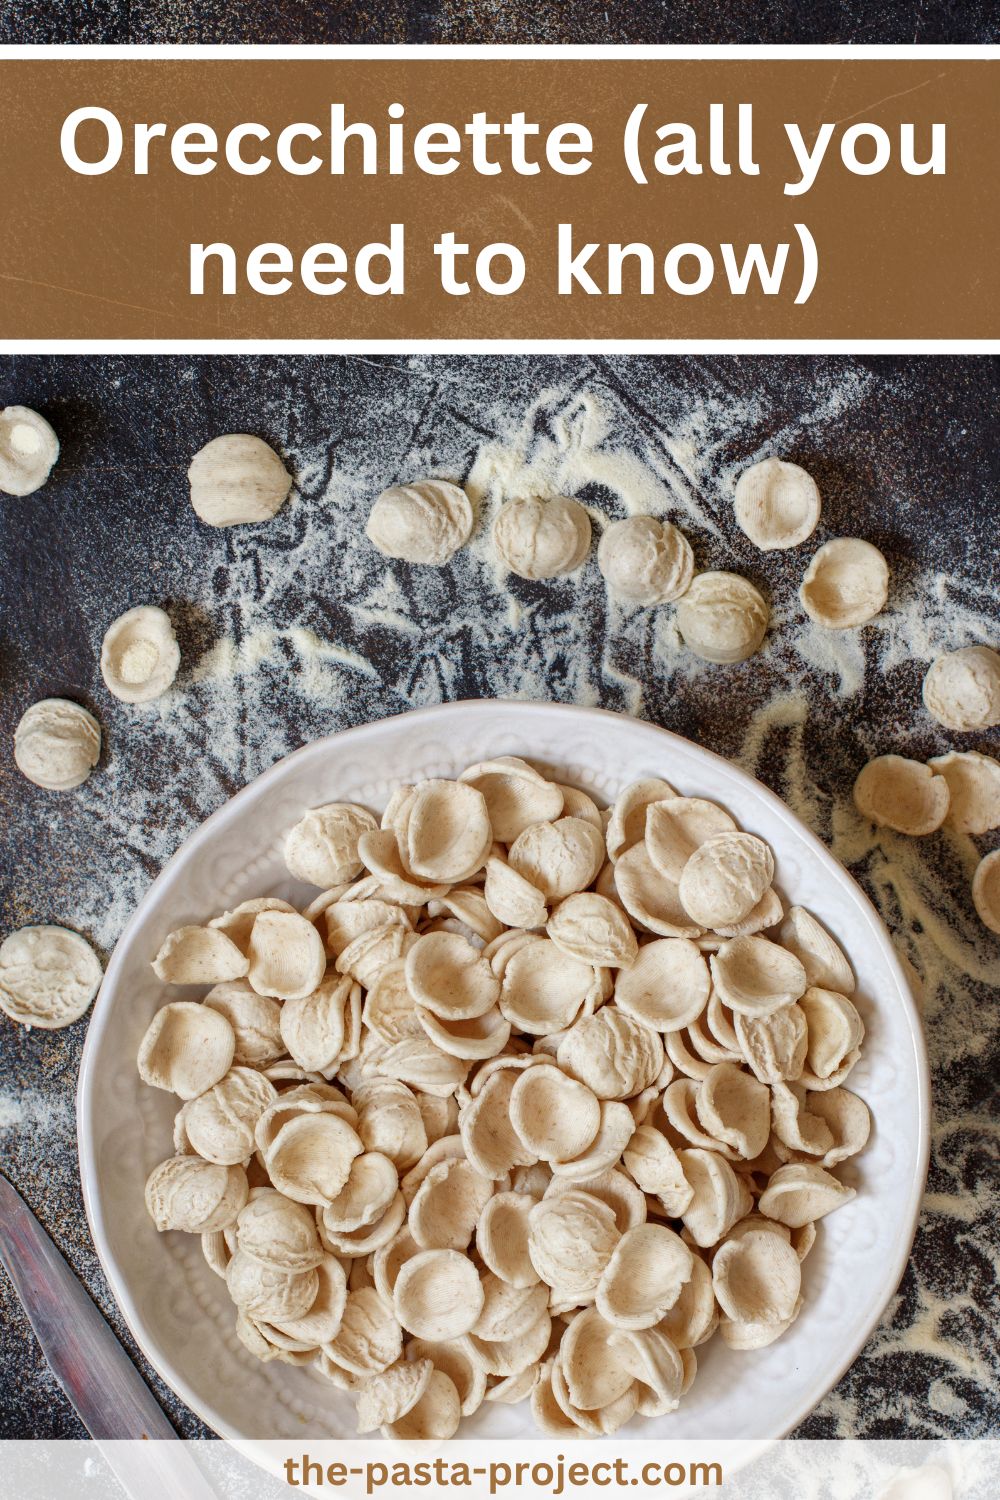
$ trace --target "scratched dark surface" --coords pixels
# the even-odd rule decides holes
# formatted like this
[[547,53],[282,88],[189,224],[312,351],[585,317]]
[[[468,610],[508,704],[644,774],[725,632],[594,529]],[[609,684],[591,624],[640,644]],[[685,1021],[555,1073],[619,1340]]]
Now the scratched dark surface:
[[[691,461],[691,505],[720,529],[691,528],[699,565],[731,566],[790,591],[802,560],[782,553],[763,561],[736,532],[719,474],[771,439],[815,472],[839,531],[868,537],[885,549],[901,589],[948,574],[1000,639],[1000,452],[996,440],[998,363],[983,359],[485,357],[480,359],[133,358],[14,357],[0,360],[0,406],[16,400],[45,412],[63,438],[62,459],[48,486],[31,499],[0,501],[0,933],[31,921],[68,921],[107,947],[164,855],[238,787],[287,750],[333,728],[443,698],[515,692],[515,642],[501,598],[493,629],[444,569],[427,594],[410,592],[403,567],[404,603],[425,632],[421,655],[389,630],[361,623],[354,607],[385,560],[361,552],[360,574],[340,563],[362,527],[366,495],[352,512],[331,501],[330,474],[362,463],[389,478],[408,463],[464,465],[498,429],[498,410],[525,411],[543,390],[554,391],[535,423],[554,429],[583,389],[597,397],[617,434],[636,433],[652,454],[662,432],[696,431],[704,460]],[[1000,949],[968,917],[967,876],[942,838],[922,844],[929,877],[978,954],[976,978],[938,963],[927,930],[882,906],[910,957],[937,973],[924,1004],[937,1102],[930,1188],[910,1266],[880,1328],[850,1371],[799,1432],[811,1436],[994,1436],[1000,1426],[997,1332],[998,1181],[996,1144]],[[80,1200],[72,1102],[86,1022],[57,1033],[29,1033],[0,1017],[0,1160],[116,1328],[179,1430],[194,1437],[206,1430],[150,1372],[124,1329],[97,1265]],[[809,775],[831,806],[848,797],[852,777],[867,755],[896,746],[925,757],[950,743],[919,708],[920,663],[904,661],[883,678],[870,645],[871,668],[860,691],[842,701],[813,681],[803,751]],[[331,707],[296,691],[295,662],[263,664],[232,710],[196,681],[189,667],[222,634],[241,628],[236,574],[250,564],[257,601],[277,577],[282,589],[258,608],[277,625],[297,622],[367,658],[372,673],[342,672],[345,688]],[[643,714],[729,755],[739,754],[754,714],[790,667],[779,651],[707,675],[662,674],[646,628],[618,657],[646,685]],[[273,527],[237,537],[199,527],[188,504],[184,474],[191,453],[209,437],[232,429],[258,432],[278,445],[303,483]],[[543,661],[542,695],[625,708],[620,679],[601,674],[612,626],[594,563],[581,584],[515,584],[528,632],[540,639],[567,615],[558,652]],[[173,731],[125,710],[104,692],[95,661],[104,625],[140,600],[168,604],[185,654]],[[54,693],[82,700],[102,719],[109,753],[81,793],[55,799],[24,782],[11,763],[11,731],[28,703]],[[0,1438],[82,1435],[0,1273]],[[783,792],[787,769],[781,731],[756,771]],[[877,897],[874,854],[851,867]],[[304,535],[330,562],[319,570],[302,552]],[[998,730],[974,745],[998,753]]]
[[788,0],[720,7],[714,0],[571,0],[440,0],[436,3],[414,3],[410,0],[281,0],[274,4],[259,0],[63,0],[0,0],[0,41],[18,43],[379,43],[774,44],[889,43],[986,44],[1000,37],[1000,17],[993,0],[812,0],[807,6]]

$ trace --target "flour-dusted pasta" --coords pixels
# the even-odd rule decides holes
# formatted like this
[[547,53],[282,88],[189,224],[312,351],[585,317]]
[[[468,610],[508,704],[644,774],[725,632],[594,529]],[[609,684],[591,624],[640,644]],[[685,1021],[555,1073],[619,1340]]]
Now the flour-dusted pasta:
[[617,1005],[625,1013],[652,1030],[666,1032],[676,1031],[701,1014],[708,1000],[711,984],[708,966],[696,944],[687,939],[667,937],[648,942],[640,948],[635,962],[620,976],[616,990]]
[[959,732],[973,732],[994,727],[1000,723],[1000,653],[990,647],[981,645],[967,647],[945,654],[934,661],[926,674],[923,685],[923,701],[930,714],[946,727]]
[[0,492],[17,497],[33,494],[45,484],[59,455],[59,441],[50,424],[38,413],[26,407],[15,405],[0,410]]
[[[167,936],[153,964],[164,985],[206,986],[205,998],[165,999],[139,1047],[141,1077],[178,1096],[173,1155],[150,1174],[146,1201],[157,1229],[200,1234],[206,1261],[227,1286],[239,1342],[258,1359],[303,1366],[357,1399],[358,1430],[400,1439],[448,1439],[482,1404],[528,1401],[542,1433],[565,1438],[613,1434],[632,1418],[672,1412],[697,1376],[696,1349],[716,1333],[732,1351],[762,1348],[790,1328],[803,1309],[802,1262],[816,1237],[815,1222],[854,1197],[836,1170],[865,1147],[871,1124],[866,1104],[844,1084],[859,1058],[865,1034],[848,957],[813,915],[777,896],[772,850],[722,808],[651,775],[623,789],[610,813],[516,756],[481,761],[453,781],[438,777],[397,788],[380,818],[354,804],[330,803],[306,813],[285,841],[289,874],[322,890],[302,912],[280,896],[255,897]],[[985,770],[948,759],[963,821],[981,823]],[[976,888],[984,919],[1000,921],[999,882],[988,859]]]
[[557,905],[547,925],[547,936],[566,954],[597,966],[627,968],[633,964],[637,955],[637,941],[634,932],[623,910],[609,899],[592,892],[571,894]]
[[263,911],[277,911],[294,912],[295,908],[281,898],[271,897],[258,897],[239,903],[236,907],[210,919],[208,928],[222,932],[246,957],[249,953],[250,937],[257,916]]
[[695,654],[711,662],[727,664],[742,661],[755,653],[763,642],[770,618],[769,607],[760,592],[745,578],[728,572],[714,571],[697,575],[679,601],[677,608],[677,623],[683,640]]
[[806,1060],[800,1078],[812,1090],[827,1089],[841,1084],[858,1059],[864,1035],[864,1026],[856,1007],[848,996],[811,985],[797,1002],[806,1017],[807,1031],[807,1047]]
[[215,528],[268,521],[279,511],[287,498],[293,482],[278,454],[263,439],[247,434],[227,434],[211,440],[193,458],[188,471],[192,507],[201,521]]
[[480,791],[485,799],[493,837],[510,845],[529,824],[556,820],[564,810],[564,790],[519,757],[507,756],[479,763],[464,770],[459,779]]
[[793,1164],[781,1167],[768,1179],[768,1185],[759,1200],[759,1207],[765,1215],[794,1229],[814,1223],[855,1196],[855,1190],[842,1183],[829,1172],[815,1164]]
[[284,852],[286,864],[293,875],[309,883],[326,888],[356,880],[365,868],[358,852],[359,839],[364,832],[377,829],[378,822],[367,809],[344,803],[332,803],[308,811],[290,832],[286,840]]
[[765,551],[784,550],[798,546],[810,536],[819,522],[821,506],[819,489],[812,477],[798,465],[770,457],[744,469],[737,482],[734,499],[735,517],[740,528],[756,546]]
[[570,1026],[580,1013],[596,1005],[600,979],[593,965],[568,956],[547,938],[533,936],[504,958],[499,1007],[514,1029],[530,1036],[545,1037]]
[[361,1388],[358,1399],[358,1430],[361,1434],[400,1423],[419,1405],[426,1393],[435,1367],[429,1358],[413,1362],[399,1361],[380,1374],[373,1375]]
[[428,480],[410,484],[391,487],[378,496],[369,515],[365,533],[375,547],[385,555],[409,563],[442,566],[470,539],[474,522],[472,507],[466,492],[455,484],[441,480]]
[[507,502],[498,513],[493,530],[494,543],[503,562],[510,571],[527,580],[543,580],[574,572],[584,563],[589,552],[591,539],[591,526],[588,514],[579,501],[563,496],[556,496],[548,499],[537,497],[518,498]]
[[691,1277],[694,1258],[690,1249],[676,1233],[665,1226],[654,1223],[644,1223],[628,1230],[618,1242],[598,1284],[596,1295],[596,1309],[608,1323],[631,1330],[651,1328],[657,1325],[676,1302],[683,1286]]
[[855,990],[855,978],[849,962],[840,947],[811,913],[801,907],[792,906],[780,930],[780,943],[799,959],[806,971],[808,983],[849,995]]
[[263,1075],[250,1067],[231,1067],[220,1081],[185,1104],[175,1121],[175,1143],[179,1149],[191,1150],[206,1160],[222,1165],[237,1165],[249,1159],[255,1147],[255,1126],[261,1115],[277,1097],[275,1086]]
[[583,890],[593,882],[604,860],[605,848],[602,833],[584,820],[572,817],[563,817],[553,822],[534,823],[522,831],[509,847],[509,866],[540,891],[547,904],[557,902]]
[[117,618],[106,631],[101,648],[100,663],[103,680],[114,696],[125,702],[136,704],[148,702],[162,696],[172,684],[180,664],[180,652],[169,615],[158,607],[146,605],[133,608]]
[[704,927],[690,916],[681,901],[679,884],[668,880],[653,864],[643,840],[634,845],[618,858],[613,874],[613,888],[630,918],[640,929],[668,937],[698,939],[704,934]]
[[455,1250],[442,1248],[421,1251],[406,1261],[397,1277],[393,1294],[393,1303],[399,1323],[406,1331],[419,1337],[436,1340],[454,1339],[470,1332],[475,1325],[482,1310],[484,1298],[482,1282],[472,1261]]
[[694,575],[694,555],[686,536],[668,521],[662,522],[651,516],[637,516],[614,522],[607,527],[598,547],[598,565],[612,592],[632,603],[649,607],[679,599],[687,591]]
[[459,883],[480,871],[492,843],[492,832],[485,800],[481,792],[466,783],[442,779],[432,779],[420,783],[407,798],[394,829],[404,867],[408,874],[421,880],[449,885]]
[[947,782],[950,794],[950,801],[945,826],[958,832],[978,835],[1000,828],[1000,760],[975,751],[951,751],[928,761],[929,768]]
[[977,868],[973,881],[972,892],[975,908],[983,924],[992,932],[1000,934],[1000,850],[996,850],[982,858]]
[[79,934],[58,926],[39,925],[22,928],[6,937],[0,947],[0,1008],[13,1020],[26,1026],[52,1030],[68,1026],[85,1013],[97,992],[103,977],[102,966],[92,948]]
[[207,1092],[226,1075],[232,1063],[235,1050],[235,1036],[229,1023],[221,1013],[194,1002],[172,1002],[157,1011],[143,1037],[138,1054],[138,1069],[144,1082],[176,1094],[184,1100],[196,1099]]
[[754,835],[743,832],[725,832],[712,835],[694,849],[683,867],[678,884],[678,893],[684,909],[701,927],[718,929],[744,920],[763,897],[773,878],[774,866],[773,856],[768,846]]
[[717,834],[736,831],[736,822],[726,810],[704,798],[673,797],[650,805],[646,811],[645,843],[650,859],[662,876],[675,883],[679,882],[688,859],[706,840]]
[[249,959],[235,942],[218,927],[189,925],[168,934],[152,963],[156,976],[165,983],[182,985],[219,984],[241,979],[248,974]]
[[748,1227],[745,1233],[732,1233],[717,1250],[712,1265],[713,1286],[718,1303],[724,1315],[735,1322],[781,1324],[792,1318],[798,1301],[801,1282],[801,1265],[793,1248],[782,1236],[766,1228]]
[[259,994],[289,1001],[303,998],[314,993],[322,980],[327,966],[327,958],[323,942],[313,924],[296,912],[268,910],[257,915],[250,936],[246,976],[253,989]]
[[668,783],[658,778],[647,778],[627,785],[615,800],[606,829],[606,844],[610,861],[616,862],[622,854],[644,840],[649,809],[651,805],[676,797],[676,792]]
[[241,1166],[224,1167],[210,1163],[193,1154],[170,1157],[153,1170],[146,1183],[145,1200],[150,1216],[159,1232],[174,1230],[201,1235],[228,1229],[235,1224],[249,1192],[246,1174]]
[[720,1000],[733,1012],[757,1017],[768,1015],[800,999],[807,989],[806,972],[800,960],[777,943],[756,935],[727,940],[709,960],[712,978]]
[[597,1135],[601,1121],[601,1103],[588,1087],[569,1077],[556,1066],[545,1066],[526,1070],[519,1075],[512,1090],[509,1107],[511,1124],[522,1143],[534,1159],[551,1162],[572,1160],[587,1151]]
[[947,778],[921,762],[890,754],[871,759],[858,775],[853,788],[854,802],[859,812],[876,824],[912,836],[925,836],[939,829],[950,811],[950,788]]
[[575,1187],[552,1198],[547,1195],[530,1213],[528,1246],[530,1259],[541,1280],[572,1305],[587,1301],[596,1288],[621,1237],[613,1208],[581,1187]]
[[96,719],[80,705],[66,699],[45,699],[35,703],[23,714],[15,730],[14,743],[15,764],[25,777],[46,790],[62,791],[74,789],[86,781],[99,759],[101,752],[101,729]]
[[884,607],[888,596],[889,570],[883,554],[869,542],[858,538],[838,538],[825,543],[813,557],[804,575],[800,590],[800,599],[807,614],[820,625],[832,629],[842,629],[859,626],[873,619]]

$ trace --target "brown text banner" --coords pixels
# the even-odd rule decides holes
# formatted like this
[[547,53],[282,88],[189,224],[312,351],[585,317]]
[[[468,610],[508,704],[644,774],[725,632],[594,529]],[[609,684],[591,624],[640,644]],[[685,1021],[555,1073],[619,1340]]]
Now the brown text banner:
[[0,226],[0,337],[8,339],[505,339],[599,340],[688,339],[995,339],[1000,337],[1000,62],[986,59],[830,60],[411,58],[18,59],[0,61],[3,209]]

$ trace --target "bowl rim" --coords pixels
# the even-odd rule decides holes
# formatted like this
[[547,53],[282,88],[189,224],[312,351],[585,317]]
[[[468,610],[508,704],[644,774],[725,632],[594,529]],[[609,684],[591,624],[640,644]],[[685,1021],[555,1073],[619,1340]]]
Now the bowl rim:
[[832,878],[848,892],[867,917],[872,935],[895,979],[909,1027],[916,1070],[919,1139],[916,1166],[900,1228],[904,1230],[887,1275],[885,1295],[849,1348],[832,1364],[821,1393],[800,1401],[781,1430],[758,1441],[783,1439],[815,1409],[855,1361],[885,1312],[908,1266],[916,1233],[930,1159],[930,1071],[924,1030],[911,984],[881,914],[853,876],[780,796],[733,761],[672,730],[615,710],[535,700],[485,698],[456,700],[415,709],[332,732],[281,757],[219,806],[179,845],[146,890],[118,938],[93,1007],[82,1054],[76,1094],[78,1154],[82,1200],[98,1261],[123,1320],[144,1358],[191,1413],[225,1440],[242,1444],[253,1443],[221,1421],[209,1420],[199,1396],[160,1350],[110,1253],[105,1216],[97,1188],[94,1112],[99,1095],[94,1062],[109,1021],[110,993],[131,939],[144,920],[146,908],[158,890],[168,884],[176,867],[211,838],[217,825],[231,816],[234,808],[282,777],[290,763],[330,747],[339,750],[357,746],[392,723],[426,724],[501,708],[515,709],[527,719],[545,714],[581,723],[624,719],[640,731],[678,744],[717,764],[767,802],[776,816],[804,840]]

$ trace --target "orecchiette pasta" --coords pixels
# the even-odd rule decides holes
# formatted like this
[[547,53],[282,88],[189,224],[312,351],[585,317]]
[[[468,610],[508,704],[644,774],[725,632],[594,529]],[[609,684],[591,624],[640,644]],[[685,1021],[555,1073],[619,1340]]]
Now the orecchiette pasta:
[[512,572],[528,580],[547,579],[576,571],[586,559],[591,541],[590,519],[582,505],[572,498],[557,496],[548,499],[533,496],[511,500],[498,513],[493,532],[495,546],[503,562]]
[[813,557],[806,570],[800,588],[800,600],[808,615],[821,626],[831,629],[841,629],[859,626],[873,619],[884,607],[888,596],[889,572],[885,559],[879,550],[866,541],[856,538],[836,538],[824,544]]
[[0,410],[0,493],[21,497],[32,494],[44,485],[59,454],[59,441],[52,427],[38,412],[21,405],[10,405]]
[[694,554],[685,536],[668,521],[662,522],[651,516],[635,516],[611,523],[602,536],[598,551],[598,565],[612,592],[635,604],[648,607],[677,600],[688,589],[694,574]]
[[[476,763],[457,779],[400,786],[381,816],[347,802],[313,808],[286,836],[289,874],[322,890],[303,912],[278,895],[259,896],[167,936],[152,964],[164,985],[205,986],[204,998],[169,998],[149,1023],[137,1056],[142,1079],[179,1097],[172,1155],[150,1173],[145,1200],[157,1230],[194,1233],[233,1302],[238,1340],[257,1359],[302,1365],[357,1399],[358,1430],[401,1439],[446,1439],[483,1404],[528,1400],[541,1432],[559,1438],[609,1435],[632,1418],[672,1412],[698,1373],[694,1350],[717,1332],[730,1350],[762,1348],[790,1327],[803,1308],[802,1265],[821,1218],[854,1197],[835,1169],[866,1146],[871,1121],[864,1101],[844,1086],[865,1039],[850,962],[815,916],[778,898],[771,849],[720,807],[651,776],[625,788],[609,812],[515,756]],[[964,796],[957,824],[984,821],[968,807],[985,774],[971,755],[939,767]]]
[[771,456],[752,465],[742,472],[736,484],[734,502],[737,525],[763,551],[782,550],[798,546],[811,535],[818,523],[821,507],[819,489],[810,474],[799,466]]

